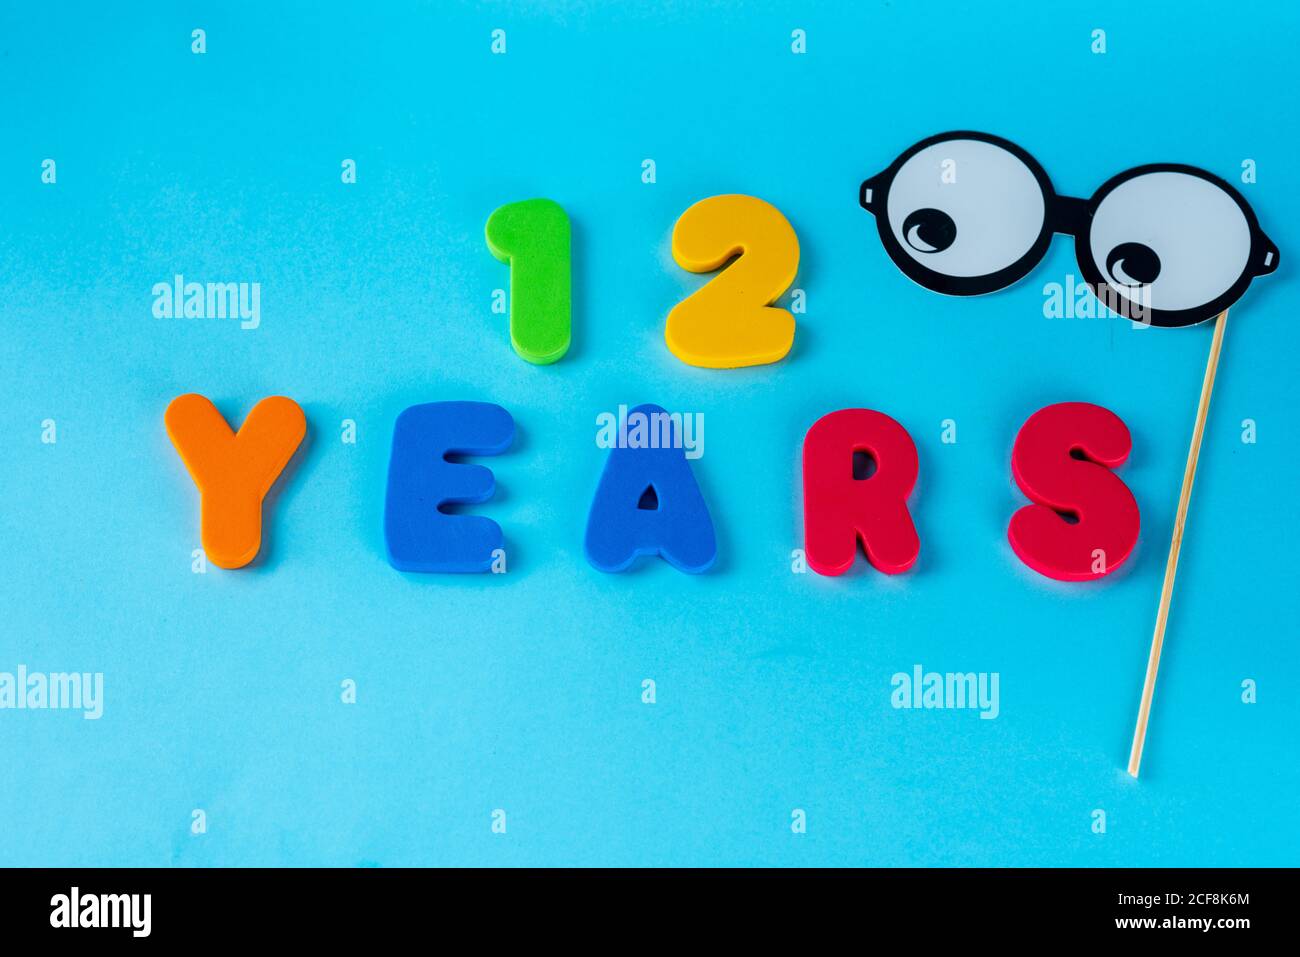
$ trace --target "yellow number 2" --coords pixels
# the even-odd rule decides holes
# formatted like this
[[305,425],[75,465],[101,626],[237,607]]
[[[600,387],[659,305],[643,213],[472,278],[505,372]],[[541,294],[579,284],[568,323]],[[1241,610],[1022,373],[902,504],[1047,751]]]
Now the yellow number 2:
[[773,363],[787,355],[794,341],[795,320],[788,310],[770,305],[794,282],[799,262],[799,241],[789,222],[775,206],[753,196],[730,194],[706,198],[690,206],[677,221],[672,236],[672,253],[680,267],[695,273],[712,272],[738,256],[734,263],[706,285],[674,307],[668,315],[665,337],[669,350],[686,364],[710,368],[733,368]]

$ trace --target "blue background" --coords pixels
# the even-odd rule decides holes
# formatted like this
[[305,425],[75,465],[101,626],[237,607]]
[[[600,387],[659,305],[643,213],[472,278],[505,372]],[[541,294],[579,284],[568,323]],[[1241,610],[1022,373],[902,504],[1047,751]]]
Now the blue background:
[[[6,4],[0,16],[0,429],[1,669],[104,671],[106,713],[0,711],[0,864],[1228,865],[1300,863],[1294,495],[1297,466],[1294,284],[1297,219],[1293,4],[849,3],[783,10],[772,4],[282,4],[275,3]],[[925,134],[979,128],[1019,141],[1043,163],[1060,192],[1084,197],[1115,172],[1148,161],[1188,162],[1238,182],[1243,158],[1258,162],[1258,183],[1240,186],[1282,252],[1283,270],[1257,282],[1233,312],[1190,517],[1142,780],[1126,777],[1127,753],[1210,328],[1135,331],[1122,320],[1045,320],[1042,286],[1078,272],[1066,239],[1016,288],[976,300],[943,299],[912,284],[887,260],[856,186]],[[769,367],[717,372],[683,366],[663,346],[666,311],[704,281],[672,263],[670,228],[689,203],[719,192],[755,193],[780,207],[799,233],[807,308],[788,359]],[[1020,497],[1008,470],[1014,433],[1039,406],[1065,399],[1105,404],[1132,428],[1135,451],[1120,473],[1142,507],[1143,537],[1128,564],[1099,584],[1055,584],[1020,565],[1004,536]],[[470,577],[400,575],[383,560],[381,516],[389,437],[400,409],[440,398],[498,401],[516,417],[517,445],[493,460],[499,496],[478,510],[505,527],[510,573]],[[719,529],[719,566],[694,578],[654,560],[623,576],[597,573],[581,556],[585,514],[607,453],[594,444],[596,414],[645,401],[706,415],[705,457],[693,464]],[[853,405],[886,411],[914,435],[922,467],[912,506],[923,550],[912,572],[892,579],[860,563],[842,580],[791,573],[790,551],[802,544],[799,443],[819,415]],[[250,569],[191,574],[198,496],[162,428],[166,403],[187,390],[206,393],[233,423],[270,393],[297,398],[310,420],[306,445],[271,499],[263,554]],[[561,201],[574,220],[574,348],[557,366],[535,368],[515,357],[490,297],[508,273],[486,250],[482,225],[496,205],[537,194]],[[919,663],[933,671],[999,671],[1002,715],[891,709],[889,676]],[[151,286],[178,273],[199,281],[260,281],[262,324],[153,319]],[[489,53],[492,29],[507,30],[507,55]],[[42,419],[57,420],[58,444],[40,443]],[[808,53],[791,54],[791,29],[807,30]],[[358,161],[358,183],[340,183],[342,159]],[[39,182],[45,157],[57,159],[57,185]],[[208,833],[189,833],[193,808],[207,811]],[[190,53],[194,27],[207,29],[207,54]],[[1243,679],[1258,681],[1258,704],[1240,702]],[[1106,29],[1108,52],[1090,53],[1092,29]],[[807,834],[791,833],[791,809],[807,811]],[[355,446],[339,441],[344,418],[359,424]],[[357,704],[339,702],[345,678],[358,682]],[[657,184],[641,183],[642,159],[657,161]],[[494,808],[508,811],[508,833],[490,831]],[[958,422],[957,444],[939,441],[945,418]],[[1240,441],[1244,418],[1258,422],[1258,443]],[[644,678],[657,682],[657,704],[640,702]],[[1092,809],[1107,811],[1107,833],[1092,833]]]

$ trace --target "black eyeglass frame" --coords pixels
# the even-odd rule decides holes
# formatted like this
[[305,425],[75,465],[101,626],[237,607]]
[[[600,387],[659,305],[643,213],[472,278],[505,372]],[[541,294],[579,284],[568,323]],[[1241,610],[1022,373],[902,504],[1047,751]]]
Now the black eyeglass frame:
[[[958,296],[980,295],[1006,288],[1028,275],[1043,260],[1054,234],[1073,236],[1076,260],[1087,284],[1100,301],[1119,315],[1156,326],[1177,327],[1197,324],[1214,318],[1238,300],[1255,277],[1276,271],[1280,252],[1262,230],[1250,205],[1232,185],[1208,171],[1184,164],[1154,163],[1132,168],[1110,178],[1087,200],[1058,195],[1042,166],[1026,150],[1001,137],[976,131],[951,131],[926,138],[905,150],[884,170],[863,182],[859,189],[859,204],[875,216],[881,242],[894,264],[916,283],[939,293]],[[1120,185],[1136,177],[1157,172],[1176,172],[1202,178],[1220,189],[1236,203],[1248,223],[1251,244],[1246,267],[1231,287],[1207,304],[1180,310],[1163,310],[1137,303],[1115,291],[1116,284],[1107,279],[1091,253],[1090,234],[1094,215],[1104,199]],[[925,266],[903,248],[887,218],[888,193],[899,170],[916,154],[936,144],[955,140],[973,140],[988,143],[1012,154],[1028,168],[1042,190],[1045,218],[1040,232],[1027,252],[1013,263],[988,275],[956,278]]]

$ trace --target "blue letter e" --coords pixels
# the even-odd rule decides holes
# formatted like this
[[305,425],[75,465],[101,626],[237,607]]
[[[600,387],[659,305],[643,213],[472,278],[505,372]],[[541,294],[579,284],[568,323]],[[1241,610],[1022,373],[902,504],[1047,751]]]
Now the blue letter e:
[[709,511],[691,470],[681,442],[681,424],[656,405],[640,405],[628,417],[628,423],[637,422],[630,435],[624,426],[609,456],[590,509],[584,549],[590,565],[603,572],[623,572],[641,555],[658,555],[683,572],[700,573],[711,567],[716,557],[716,541]]
[[477,402],[439,402],[411,406],[399,414],[395,423],[385,502],[384,533],[389,563],[399,571],[433,573],[490,571],[494,550],[504,548],[503,534],[497,523],[485,517],[443,513],[442,506],[449,503],[481,503],[492,498],[495,488],[494,474],[484,466],[447,462],[447,454],[496,455],[506,450],[513,440],[514,422],[508,411],[494,404]]

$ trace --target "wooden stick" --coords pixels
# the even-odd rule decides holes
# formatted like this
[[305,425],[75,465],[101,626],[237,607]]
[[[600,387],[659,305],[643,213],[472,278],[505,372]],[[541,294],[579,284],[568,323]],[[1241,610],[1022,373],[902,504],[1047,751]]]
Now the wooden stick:
[[1138,716],[1128,766],[1128,773],[1134,778],[1138,777],[1153,696],[1191,494],[1229,311],[1225,310],[1217,318],[1202,387],[1176,514]]

